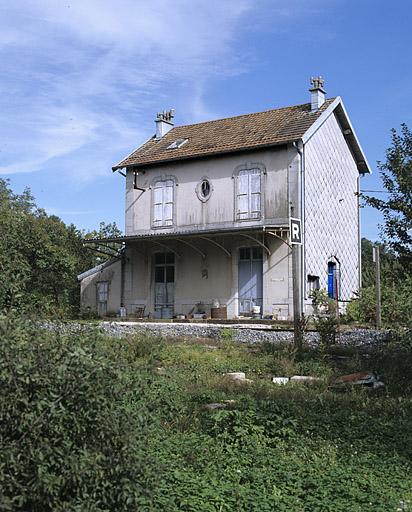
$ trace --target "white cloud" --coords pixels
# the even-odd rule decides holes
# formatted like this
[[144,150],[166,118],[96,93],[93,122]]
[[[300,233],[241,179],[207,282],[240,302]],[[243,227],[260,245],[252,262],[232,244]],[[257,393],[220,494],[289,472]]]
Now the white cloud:
[[70,0],[66,2],[51,0],[25,0],[24,7],[18,2],[8,2],[0,8],[0,57],[3,61],[2,90],[7,92],[0,98],[0,105],[8,120],[0,130],[0,174],[37,171],[52,162],[65,168],[64,157],[72,158],[78,150],[92,144],[98,153],[109,145],[125,149],[136,144],[147,135],[148,124],[157,109],[168,107],[163,102],[172,96],[194,91],[193,100],[189,102],[197,119],[208,113],[202,99],[204,81],[217,73],[230,73],[232,60],[234,66],[238,65],[231,52],[236,25],[251,6],[249,0],[196,2],[185,0],[134,1]]
[[[101,155],[118,149],[116,160],[144,140],[154,128],[152,120],[157,110],[182,104],[185,97],[186,120],[195,121],[213,117],[216,113],[210,111],[205,101],[206,84],[215,77],[222,77],[241,72],[246,64],[235,50],[239,35],[247,29],[248,24],[242,22],[259,7],[267,8],[267,1],[239,0],[158,0],[154,2],[143,0],[25,0],[24,4],[10,0],[0,5],[0,56],[2,64],[0,107],[6,120],[0,128],[0,174],[37,171],[52,166],[78,180],[93,180],[109,162]],[[268,3],[281,7],[287,4],[284,0]]]

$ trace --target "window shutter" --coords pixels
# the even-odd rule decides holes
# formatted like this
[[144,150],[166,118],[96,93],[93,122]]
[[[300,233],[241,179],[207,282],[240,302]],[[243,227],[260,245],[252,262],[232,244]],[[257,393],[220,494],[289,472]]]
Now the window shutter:
[[249,199],[248,201],[249,193],[249,181],[248,174],[246,170],[239,172],[238,178],[237,182],[238,182],[237,210],[237,218],[241,220],[242,219],[247,219],[249,216]]
[[249,176],[250,180],[250,217],[255,218],[259,218],[261,213],[261,177],[259,169],[255,169],[251,171]]
[[168,226],[173,224],[174,188],[174,184],[173,180],[168,180],[164,181],[158,181],[153,188],[153,226],[155,227]]
[[239,171],[237,182],[237,220],[259,218],[261,214],[261,174],[260,169],[245,170],[247,169]]
[[153,190],[153,224],[156,226],[161,226],[163,223],[163,191],[162,182],[157,182]]
[[173,225],[173,189],[174,184],[172,180],[168,180],[164,182],[163,195],[163,225]]
[[103,302],[108,300],[108,282],[99,282],[97,283],[98,287],[98,300],[99,302]]

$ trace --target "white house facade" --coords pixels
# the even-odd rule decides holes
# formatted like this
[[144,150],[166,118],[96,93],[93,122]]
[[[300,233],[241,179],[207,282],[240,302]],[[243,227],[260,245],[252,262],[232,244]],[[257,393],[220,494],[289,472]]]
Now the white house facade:
[[101,315],[122,311],[131,316],[142,314],[155,318],[190,317],[194,315],[234,318],[250,315],[258,310],[263,318],[289,319],[293,313],[292,261],[289,240],[289,217],[301,218],[303,241],[297,256],[299,302],[302,312],[311,307],[310,291],[316,288],[326,288],[330,296],[342,302],[349,301],[360,285],[360,253],[358,196],[360,175],[371,172],[340,97],[325,100],[322,80],[315,78],[311,92],[311,103],[191,125],[173,127],[173,111],[157,114],[156,134],[112,169],[126,176],[125,235],[114,239],[87,240],[92,244],[118,243],[121,250],[117,258],[80,275],[82,306],[97,310]]

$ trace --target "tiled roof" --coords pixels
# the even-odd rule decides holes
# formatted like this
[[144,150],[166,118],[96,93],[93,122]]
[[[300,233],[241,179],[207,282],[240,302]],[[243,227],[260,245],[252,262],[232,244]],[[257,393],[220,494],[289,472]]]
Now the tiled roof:
[[[282,108],[195,124],[175,127],[159,140],[153,137],[116,165],[113,170],[129,166],[141,166],[192,158],[208,156],[287,143],[301,138],[310,127],[335,99],[333,98],[327,100],[318,111],[312,112],[310,104],[306,104]],[[176,149],[166,149],[174,142],[179,139],[188,139],[187,143]]]

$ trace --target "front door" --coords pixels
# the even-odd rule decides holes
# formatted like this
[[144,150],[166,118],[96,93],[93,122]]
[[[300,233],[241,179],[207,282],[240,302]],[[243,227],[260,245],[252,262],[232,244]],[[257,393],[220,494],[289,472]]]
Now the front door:
[[260,306],[262,309],[263,297],[263,255],[261,247],[247,247],[239,249],[239,261],[238,265],[239,287],[239,315],[248,315],[252,313],[253,306]]
[[174,310],[175,269],[175,255],[171,252],[167,252],[165,253],[159,253],[155,254],[154,265],[155,291],[155,300],[154,309],[156,318],[172,318]]

